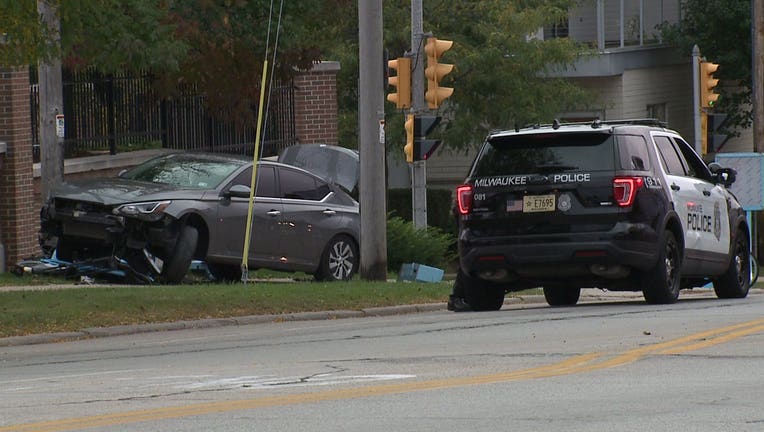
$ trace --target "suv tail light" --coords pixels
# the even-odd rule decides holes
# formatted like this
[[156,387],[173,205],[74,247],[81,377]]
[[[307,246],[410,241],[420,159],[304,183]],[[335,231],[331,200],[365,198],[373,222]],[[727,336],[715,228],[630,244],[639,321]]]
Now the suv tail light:
[[470,185],[462,185],[457,188],[457,199],[458,211],[460,215],[466,215],[470,213],[472,209],[473,201],[473,187]]
[[616,177],[613,181],[614,198],[619,207],[629,207],[633,204],[637,191],[644,185],[644,179],[641,177]]

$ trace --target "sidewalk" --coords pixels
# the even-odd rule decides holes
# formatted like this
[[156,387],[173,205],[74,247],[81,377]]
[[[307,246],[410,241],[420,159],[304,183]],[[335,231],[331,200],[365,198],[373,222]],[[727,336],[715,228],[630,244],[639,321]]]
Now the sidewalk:
[[[129,325],[107,327],[85,328],[75,332],[40,334],[35,335],[0,338],[0,347],[40,344],[94,338],[173,330],[196,329],[292,321],[302,321],[385,316],[446,310],[446,303],[438,303],[369,308],[358,310],[344,310],[266,315],[258,315],[237,317],[179,321],[175,322]],[[643,301],[642,292],[613,292],[596,289],[583,289],[578,304],[625,301]],[[508,294],[503,307],[522,307],[526,305],[547,305],[543,295],[532,295],[514,296]],[[700,288],[693,290],[683,290],[680,295],[680,300],[707,298],[716,298],[713,289]],[[0,291],[31,289],[57,289],[77,287],[96,287],[100,285],[56,285],[52,286],[0,287]],[[762,295],[764,289],[752,288],[749,295]]]

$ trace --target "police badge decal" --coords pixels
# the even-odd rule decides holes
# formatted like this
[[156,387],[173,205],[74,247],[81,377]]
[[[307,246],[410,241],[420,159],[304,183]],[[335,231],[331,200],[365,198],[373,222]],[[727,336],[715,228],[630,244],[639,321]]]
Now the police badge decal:
[[719,202],[716,202],[714,206],[714,234],[718,242],[720,240],[721,232],[721,223],[720,206]]

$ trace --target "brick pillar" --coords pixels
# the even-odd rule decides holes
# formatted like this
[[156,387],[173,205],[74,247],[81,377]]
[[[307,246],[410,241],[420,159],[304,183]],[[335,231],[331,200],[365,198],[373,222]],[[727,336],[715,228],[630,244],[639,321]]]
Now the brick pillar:
[[5,252],[5,267],[0,263],[0,271],[5,271],[20,260],[38,254],[37,232],[39,228],[39,211],[34,204],[32,136],[30,109],[30,94],[28,68],[0,68],[0,142],[6,142],[6,152],[0,155],[0,240]]
[[305,72],[294,79],[295,88],[295,124],[297,141],[302,144],[313,143],[338,144],[338,114],[337,91],[337,75],[340,69],[339,62],[321,62],[314,64],[312,69]]

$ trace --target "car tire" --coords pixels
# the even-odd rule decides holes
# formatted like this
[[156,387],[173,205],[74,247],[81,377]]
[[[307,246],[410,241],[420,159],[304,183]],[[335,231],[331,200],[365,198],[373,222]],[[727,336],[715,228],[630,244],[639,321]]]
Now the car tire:
[[346,281],[352,278],[356,273],[359,261],[358,247],[353,239],[346,235],[338,235],[329,241],[321,256],[319,266],[314,274],[314,278],[318,281]]
[[665,231],[664,238],[660,250],[658,259],[654,267],[643,274],[642,283],[643,296],[648,304],[670,304],[675,303],[678,299],[680,288],[681,254],[680,247],[674,235],[671,231]]
[[236,265],[213,263],[207,263],[208,270],[216,280],[229,283],[241,282],[241,266]]
[[714,290],[718,298],[745,298],[749,292],[750,286],[750,256],[748,240],[744,233],[738,231],[729,266],[725,273],[720,276],[713,281]]
[[164,263],[160,277],[161,282],[172,284],[182,282],[188,272],[198,241],[198,232],[195,227],[188,225],[184,225],[181,229],[175,246],[172,253]]
[[544,296],[548,304],[553,307],[572,306],[576,304],[580,298],[581,288],[570,287],[562,285],[550,284],[543,287]]
[[503,305],[504,301],[505,290],[502,286],[471,277],[459,269],[456,277],[454,292],[460,292],[464,294],[464,299],[474,311],[495,311],[500,310]]

